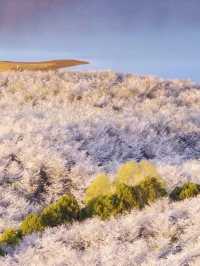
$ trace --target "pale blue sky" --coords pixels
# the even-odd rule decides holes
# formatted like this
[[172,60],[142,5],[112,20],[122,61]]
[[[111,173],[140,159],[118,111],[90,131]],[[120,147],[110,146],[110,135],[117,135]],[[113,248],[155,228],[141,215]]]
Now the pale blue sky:
[[200,81],[200,0],[126,0],[122,1],[114,0],[76,0],[72,1],[66,0],[0,0],[0,58],[6,60],[35,60],[59,58],[73,58],[90,60],[91,65],[81,67],[82,70],[95,69],[112,69],[121,72],[129,72],[143,74],[152,74],[172,78],[189,78]]

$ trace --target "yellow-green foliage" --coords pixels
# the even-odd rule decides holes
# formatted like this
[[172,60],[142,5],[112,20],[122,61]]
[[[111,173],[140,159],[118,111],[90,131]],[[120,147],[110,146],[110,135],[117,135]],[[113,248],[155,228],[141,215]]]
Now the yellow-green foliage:
[[85,200],[87,204],[87,206],[82,213],[84,216],[88,215],[88,217],[93,215],[97,215],[104,219],[114,215],[128,211],[134,208],[142,209],[145,205],[155,201],[157,199],[166,195],[165,185],[163,181],[160,177],[155,168],[152,164],[147,161],[142,161],[139,163],[134,162],[133,160],[122,165],[119,169],[117,173],[115,181],[111,183],[108,176],[104,174],[99,175],[92,183],[86,191],[86,196]]
[[19,229],[17,230],[10,228],[6,229],[0,236],[0,257],[5,255],[4,249],[3,251],[4,246],[10,245],[14,245],[18,244],[21,239],[24,235],[30,234],[34,232],[38,232],[43,230],[47,226],[55,226],[61,224],[68,223],[79,218],[80,210],[78,203],[75,198],[71,195],[64,195],[54,203],[51,204],[42,210],[42,212],[38,214],[33,213],[28,215],[22,222]]
[[36,214],[32,213],[33,214],[29,214],[22,222],[20,226],[21,231],[23,235],[30,234],[34,232],[38,232],[43,230],[44,228],[44,226],[42,225],[40,216]]
[[88,203],[84,213],[85,217],[89,217],[95,215],[96,215],[103,219],[106,219],[112,216],[130,211],[134,208],[142,209],[145,205],[155,201],[157,199],[166,195],[165,189],[162,185],[162,183],[159,183],[156,178],[150,178],[146,177],[144,181],[142,181],[139,185],[135,186],[126,186],[128,185],[118,183],[116,186],[116,190],[114,194],[99,196],[95,198]]
[[144,160],[139,163],[132,161],[130,161],[122,165],[119,169],[116,176],[116,183],[121,183],[125,184],[129,186],[136,186],[146,178],[149,177],[153,177],[159,179],[160,179],[160,177],[154,165],[149,162],[145,160]]
[[197,196],[200,192],[200,185],[195,183],[187,182],[181,187],[176,187],[170,194],[170,198],[175,201],[184,200],[184,199]]
[[98,197],[98,196],[102,196],[107,195],[111,193],[112,193],[112,188],[113,188],[108,175],[104,174],[99,174],[86,190],[85,194],[85,198],[84,199],[86,203],[87,203],[92,200]]
[[77,200],[71,195],[64,195],[54,203],[50,204],[50,205],[43,209],[40,216],[41,222],[43,226],[56,226],[65,223],[69,223],[73,221],[74,220],[78,219],[80,210],[79,207]]
[[134,186],[136,183],[136,179],[138,180],[140,177],[140,169],[139,164],[133,161],[129,161],[131,162],[124,163],[118,170],[116,177],[116,182],[119,183],[125,184],[129,186]]
[[[86,206],[80,211],[80,209],[77,201],[73,195],[64,195],[54,203],[51,204],[45,208],[38,214],[29,214],[21,224],[19,230],[7,229],[0,237],[0,245],[13,245],[18,243],[22,236],[35,232],[40,232],[47,226],[55,226],[66,223],[70,223],[75,220],[79,220],[96,215],[104,219],[132,210],[134,208],[142,208],[147,204],[156,200],[156,199],[166,195],[164,183],[158,174],[154,166],[150,163],[146,161],[142,161],[138,163],[132,161],[121,166],[116,175],[116,180],[112,183],[107,174],[99,174],[87,189],[85,197]],[[184,190],[180,190],[179,196],[183,198],[188,197],[192,194],[198,194],[200,189],[190,184],[185,186]],[[1,253],[3,255],[3,249]]]
[[134,208],[142,208],[144,205],[144,201],[142,197],[142,192],[140,188],[138,187],[131,187],[124,184],[118,184],[115,193],[112,194],[99,196],[93,199],[88,203],[86,208],[84,209],[84,213],[85,217],[90,217],[96,215],[100,217],[100,218],[104,220],[112,216],[129,211]]
[[19,230],[17,230],[10,228],[6,229],[0,236],[0,245],[14,245],[18,244],[22,236],[21,231]]

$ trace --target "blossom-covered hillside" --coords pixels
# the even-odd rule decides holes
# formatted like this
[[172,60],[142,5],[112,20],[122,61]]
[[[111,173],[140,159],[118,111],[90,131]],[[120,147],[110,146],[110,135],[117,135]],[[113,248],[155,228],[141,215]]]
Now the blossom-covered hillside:
[[[189,181],[200,184],[200,85],[187,81],[170,81],[152,77],[118,74],[110,71],[85,73],[71,72],[49,72],[6,72],[0,74],[0,219],[0,233],[8,227],[18,226],[28,213],[38,211],[64,194],[70,192],[74,194],[81,205],[86,188],[98,173],[107,172],[112,176],[120,164],[131,160],[140,161],[144,159],[153,163],[166,183],[168,193],[176,186]],[[107,221],[92,218],[80,223],[46,229],[42,234],[34,233],[25,237],[15,249],[11,248],[5,257],[0,257],[0,265],[21,265],[25,266],[38,265],[60,266],[65,265],[117,265],[121,266],[136,265],[200,265],[200,230],[199,222],[200,198],[196,197],[175,203],[170,202],[166,197],[141,210],[134,210],[130,213]]]

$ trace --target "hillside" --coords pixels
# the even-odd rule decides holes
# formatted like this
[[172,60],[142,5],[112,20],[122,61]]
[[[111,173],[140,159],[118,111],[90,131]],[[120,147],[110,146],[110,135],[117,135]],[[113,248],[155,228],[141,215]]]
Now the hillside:
[[[168,192],[188,181],[200,184],[200,86],[190,81],[164,80],[156,77],[114,73],[110,71],[81,73],[76,72],[60,73],[55,71],[35,72],[23,71],[25,72],[4,72],[0,74],[0,232],[9,227],[17,227],[28,213],[40,211],[43,207],[58,199],[62,194],[70,192],[74,194],[81,206],[86,188],[98,173],[107,172],[112,177],[120,165],[131,160],[137,161],[146,160],[152,162],[165,182]],[[16,265],[31,266],[50,265],[54,266],[69,265],[114,265],[126,266],[131,265],[200,265],[200,237],[199,222],[200,196],[173,203],[166,197],[155,202],[141,210],[133,210],[129,213],[103,222],[96,217],[79,222],[46,229],[42,234],[34,233],[23,238],[22,242],[14,248],[9,247],[7,256],[0,256],[0,265],[12,266]]]
[[22,71],[27,70],[31,71],[42,70],[40,71],[55,70],[61,68],[65,68],[75,66],[84,64],[88,64],[89,63],[85,61],[73,60],[51,60],[51,61],[31,62],[24,62],[4,61],[0,61],[0,72],[9,71],[17,71],[15,70]]

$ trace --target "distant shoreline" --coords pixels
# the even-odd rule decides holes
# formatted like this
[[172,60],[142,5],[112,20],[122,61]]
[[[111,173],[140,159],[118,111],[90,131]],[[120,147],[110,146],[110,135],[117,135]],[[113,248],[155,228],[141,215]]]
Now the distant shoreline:
[[69,67],[81,65],[85,64],[89,64],[90,63],[86,61],[76,60],[49,60],[51,61],[45,61],[31,62],[27,62],[7,61],[0,61],[0,72],[13,70],[16,71],[30,70],[35,71],[39,70],[43,71],[48,70],[52,70],[56,69]]

